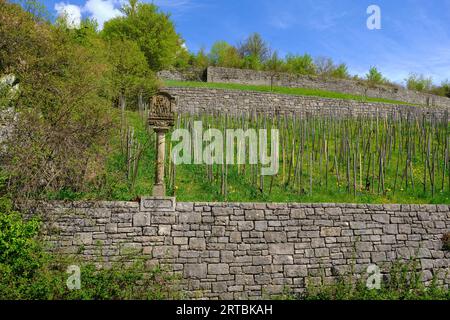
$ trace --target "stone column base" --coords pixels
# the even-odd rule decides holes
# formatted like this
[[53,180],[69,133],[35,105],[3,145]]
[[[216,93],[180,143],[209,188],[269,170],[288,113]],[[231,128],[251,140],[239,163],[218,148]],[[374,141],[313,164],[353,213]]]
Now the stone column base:
[[152,196],[153,197],[142,196],[140,202],[140,212],[163,211],[171,212],[175,211],[176,204],[176,200],[175,197],[163,197],[165,196],[160,197]]
[[155,184],[153,188],[153,197],[165,197],[166,192],[165,185],[163,184]]

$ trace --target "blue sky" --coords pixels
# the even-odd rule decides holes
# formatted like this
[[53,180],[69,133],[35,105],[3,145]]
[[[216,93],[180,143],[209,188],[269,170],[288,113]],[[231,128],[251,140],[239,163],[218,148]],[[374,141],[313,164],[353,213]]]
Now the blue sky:
[[[267,42],[283,56],[288,53],[309,53],[314,56],[327,56],[338,62],[346,62],[352,74],[364,75],[371,66],[377,66],[384,75],[397,82],[402,82],[410,72],[421,73],[432,77],[436,83],[450,77],[450,0],[404,0],[400,1],[384,0],[237,0],[153,0],[163,11],[171,13],[178,32],[183,36],[189,49],[195,52],[204,47],[207,51],[216,40],[225,40],[232,44],[242,41],[252,32],[259,32]],[[103,21],[117,14],[121,0],[43,0],[49,11],[55,15],[70,4],[84,17],[91,16]],[[381,10],[381,30],[369,30],[366,26],[366,21],[369,16],[366,12],[368,5],[377,4]]]

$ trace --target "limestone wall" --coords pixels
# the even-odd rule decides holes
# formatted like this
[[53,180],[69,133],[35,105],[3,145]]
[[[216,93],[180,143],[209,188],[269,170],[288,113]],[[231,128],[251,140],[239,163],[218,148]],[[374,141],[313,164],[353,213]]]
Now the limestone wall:
[[283,114],[304,114],[308,113],[323,114],[339,114],[362,115],[372,116],[373,115],[391,116],[395,114],[414,112],[424,113],[441,118],[445,116],[450,108],[438,107],[423,107],[383,103],[365,102],[349,100],[324,98],[309,96],[301,96],[250,91],[180,87],[169,87],[162,89],[168,92],[176,98],[178,111],[198,114],[203,113],[217,112],[231,114],[245,112],[256,112],[268,114],[278,113]]
[[166,70],[160,71],[157,73],[157,77],[162,80],[166,80],[187,81],[206,81],[206,69],[192,68],[187,70],[182,71],[174,70]]
[[209,298],[235,299],[264,297],[269,294],[279,294],[287,287],[297,293],[304,290],[306,281],[319,280],[322,273],[326,279],[350,272],[353,263],[356,273],[364,272],[369,264],[376,264],[384,271],[392,261],[419,257],[424,280],[429,281],[435,274],[441,283],[449,284],[450,252],[443,251],[441,239],[443,234],[450,231],[450,207],[446,205],[377,205],[325,204],[195,203],[179,203],[172,205],[168,199],[168,205],[157,211],[137,202],[54,202],[41,204],[38,211],[43,213],[44,224],[49,245],[55,250],[66,253],[79,254],[88,259],[105,263],[118,260],[131,254],[145,258],[151,266],[158,263],[171,265],[174,271],[182,275],[184,288],[191,294]]
[[343,79],[322,78],[315,76],[306,76],[283,73],[274,74],[270,72],[239,69],[212,67],[207,68],[207,82],[232,83],[289,87],[297,87],[317,89],[339,92],[377,98],[382,98],[401,101],[416,104],[445,107],[450,107],[450,100],[449,98],[408,90],[400,87],[376,85],[377,86],[368,86],[366,82]]

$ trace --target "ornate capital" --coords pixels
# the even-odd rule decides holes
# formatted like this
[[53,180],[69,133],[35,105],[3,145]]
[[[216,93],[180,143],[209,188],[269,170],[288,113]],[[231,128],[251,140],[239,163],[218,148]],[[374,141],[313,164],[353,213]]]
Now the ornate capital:
[[165,92],[160,92],[152,97],[150,104],[149,117],[148,121],[149,125],[155,129],[168,129],[174,125],[174,116],[175,98],[169,94]]

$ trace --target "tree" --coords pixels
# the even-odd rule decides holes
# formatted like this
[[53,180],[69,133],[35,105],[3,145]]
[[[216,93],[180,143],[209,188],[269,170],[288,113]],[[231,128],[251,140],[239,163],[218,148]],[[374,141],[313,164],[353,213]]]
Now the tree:
[[278,53],[275,51],[272,55],[270,59],[266,61],[265,65],[265,69],[269,71],[270,72],[271,80],[271,90],[273,89],[274,81],[274,80],[278,74],[278,73],[282,71],[284,67],[284,61],[278,57]]
[[346,79],[350,78],[350,74],[349,74],[347,65],[345,63],[341,63],[333,69],[330,75],[335,78]]
[[285,63],[284,63],[283,59],[279,58],[278,52],[276,50],[266,62],[264,66],[266,70],[270,71],[275,73],[282,72],[285,67]]
[[334,71],[335,67],[332,59],[328,57],[317,57],[314,61],[314,63],[316,67],[316,71],[318,75],[326,76],[330,76],[333,71]]
[[312,75],[316,74],[316,67],[311,56],[309,54],[299,55],[294,55],[290,54],[286,56],[286,67],[288,71],[289,72],[304,75]]
[[224,41],[219,41],[214,43],[212,47],[209,55],[209,59],[212,64],[216,66],[235,68],[238,68],[242,66],[242,61],[240,57],[236,48]]
[[450,82],[449,80],[445,80],[443,81],[442,81],[440,86],[436,86],[432,88],[431,92],[434,94],[442,96],[446,96],[446,97],[450,98]]
[[422,92],[423,91],[430,91],[432,87],[432,79],[431,77],[427,78],[422,74],[419,75],[414,73],[411,73],[407,79],[405,79],[406,85],[409,90],[413,90]]
[[134,0],[130,0],[129,4],[124,6],[122,9],[124,16],[114,18],[106,22],[103,29],[102,34],[106,39],[111,40],[123,39],[136,41],[142,51],[145,55],[150,68],[155,71],[159,71],[170,67],[174,65],[181,51],[183,42],[180,36],[176,33],[175,28],[168,14],[160,12],[155,4],[139,3]]
[[372,84],[382,84],[386,82],[386,80],[383,76],[381,72],[379,72],[377,68],[373,66],[373,67],[370,68],[368,74],[366,74],[366,79]]
[[144,92],[151,92],[155,91],[155,81],[153,72],[149,68],[144,54],[139,48],[136,42],[128,40],[117,40],[109,43],[109,54],[108,58],[112,68],[111,78],[113,95],[117,100],[118,97],[123,111],[125,108],[125,98],[129,98],[133,99]]
[[204,48],[201,48],[197,54],[192,56],[192,65],[195,67],[206,69],[208,67],[209,63],[209,59],[206,53]]
[[42,20],[36,23],[36,17],[22,10],[18,5],[0,2],[0,66],[2,74],[13,74],[18,79],[20,93],[13,105],[17,116],[11,136],[4,145],[6,155],[3,159],[2,167],[8,175],[8,191],[16,198],[38,197],[49,192],[58,192],[69,187],[76,191],[82,189],[88,179],[94,179],[98,175],[89,176],[88,172],[100,172],[103,165],[102,156],[107,145],[107,137],[114,124],[109,106],[109,98],[104,88],[107,83],[108,64],[102,58],[102,50],[97,47],[95,41],[89,41],[83,46],[73,32],[59,26],[53,26]]
[[269,58],[270,54],[270,49],[267,43],[262,39],[261,35],[257,33],[254,33],[248,37],[244,42],[238,46],[238,51],[242,58],[252,57],[254,60],[258,59],[260,63],[264,62]]

